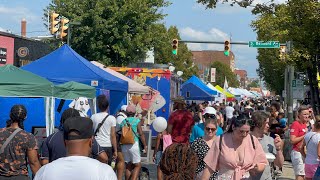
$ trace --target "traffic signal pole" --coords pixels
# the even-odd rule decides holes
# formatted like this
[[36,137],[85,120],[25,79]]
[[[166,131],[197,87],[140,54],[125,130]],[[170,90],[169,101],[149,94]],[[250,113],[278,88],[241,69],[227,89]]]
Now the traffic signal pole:
[[71,28],[75,25],[81,25],[81,23],[79,22],[69,22],[69,26],[67,32],[68,36],[67,34],[67,43],[70,47],[71,46],[70,42],[71,36]]

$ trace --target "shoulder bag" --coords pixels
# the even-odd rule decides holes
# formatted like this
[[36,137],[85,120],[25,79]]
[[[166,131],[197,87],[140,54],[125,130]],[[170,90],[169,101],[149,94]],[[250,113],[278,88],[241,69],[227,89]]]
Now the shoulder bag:
[[16,134],[23,129],[19,128],[17,128],[6,140],[4,144],[2,145],[0,150],[0,154],[2,154],[7,146],[11,141]]
[[104,123],[107,118],[108,118],[109,114],[102,120],[103,121],[99,123],[97,128],[94,134],[94,136],[97,136],[97,134]]

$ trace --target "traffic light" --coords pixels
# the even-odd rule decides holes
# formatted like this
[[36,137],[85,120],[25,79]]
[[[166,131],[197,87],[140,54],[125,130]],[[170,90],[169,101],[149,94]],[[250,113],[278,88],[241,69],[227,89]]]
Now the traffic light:
[[229,56],[230,52],[230,41],[226,40],[224,43],[224,54],[225,56]]
[[61,17],[60,26],[60,36],[59,34],[60,38],[61,39],[62,39],[68,35],[68,34],[69,33],[65,32],[68,28],[69,19],[68,21],[68,19],[63,17],[62,19]]
[[57,19],[59,16],[59,14],[52,12],[50,14],[50,32],[53,36],[59,29],[60,28],[55,26],[59,23],[59,19]]
[[286,52],[286,46],[280,46],[279,52],[279,56],[280,60],[283,60]]
[[178,39],[173,39],[172,42],[172,54],[177,55],[178,49]]

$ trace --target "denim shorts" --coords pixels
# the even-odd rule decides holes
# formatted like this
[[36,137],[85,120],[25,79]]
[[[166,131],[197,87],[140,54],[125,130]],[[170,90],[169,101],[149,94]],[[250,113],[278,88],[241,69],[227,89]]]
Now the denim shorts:
[[162,151],[158,151],[156,154],[155,160],[155,164],[158,165],[160,164],[158,163],[160,163],[163,152]]

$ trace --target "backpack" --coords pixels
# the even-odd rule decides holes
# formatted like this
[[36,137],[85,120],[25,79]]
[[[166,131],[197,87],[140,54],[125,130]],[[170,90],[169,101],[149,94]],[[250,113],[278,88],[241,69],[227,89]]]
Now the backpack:
[[133,144],[135,143],[134,138],[134,136],[131,124],[128,121],[128,119],[123,120],[125,121],[126,125],[125,125],[121,128],[121,132],[122,132],[120,140],[120,144]]

